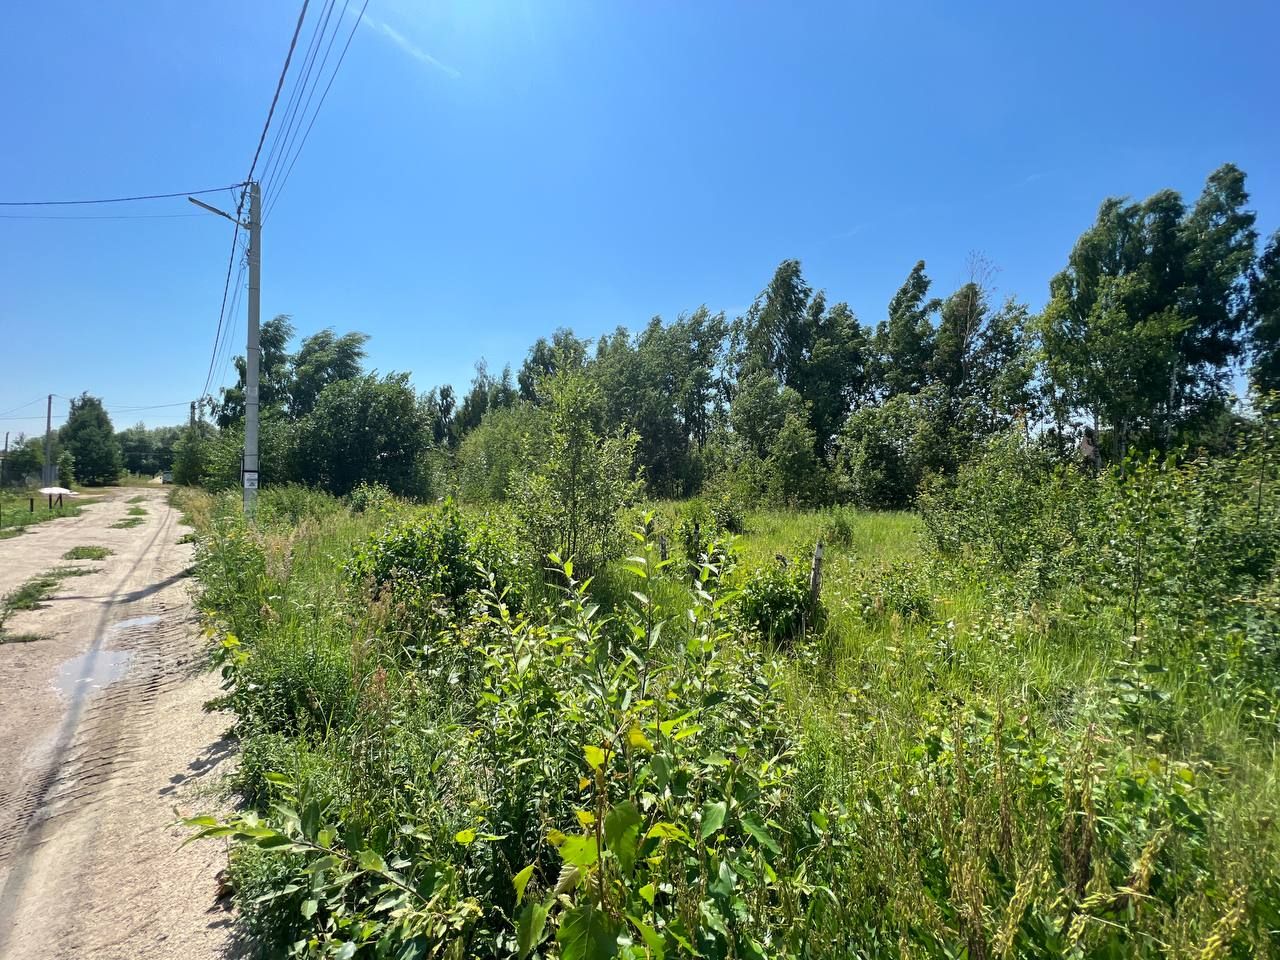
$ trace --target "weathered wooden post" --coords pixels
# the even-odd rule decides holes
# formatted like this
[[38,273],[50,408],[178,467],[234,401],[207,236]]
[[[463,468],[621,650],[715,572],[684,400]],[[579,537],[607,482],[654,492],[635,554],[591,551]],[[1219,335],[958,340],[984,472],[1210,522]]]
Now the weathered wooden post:
[[823,542],[819,539],[815,545],[810,574],[809,590],[812,602],[816,605],[820,597],[823,554]]

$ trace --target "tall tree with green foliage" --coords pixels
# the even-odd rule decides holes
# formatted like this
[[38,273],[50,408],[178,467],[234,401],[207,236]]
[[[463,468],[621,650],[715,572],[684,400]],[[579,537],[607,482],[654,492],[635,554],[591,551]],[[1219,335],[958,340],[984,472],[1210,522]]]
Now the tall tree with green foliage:
[[382,377],[369,373],[358,378],[335,381],[322,390],[311,413],[298,424],[296,442],[297,480],[319,486],[335,494],[346,495],[360,482],[380,483],[399,495],[416,495],[421,454],[429,434],[407,374],[392,374]]
[[68,419],[59,432],[62,444],[74,457],[77,480],[87,485],[103,485],[117,481],[123,469],[123,459],[120,444],[100,398],[91,396],[87,392],[72,400]]
[[1251,279],[1251,292],[1256,325],[1253,335],[1251,379],[1256,388],[1263,392],[1280,391],[1280,229],[1271,235],[1258,261]]
[[885,396],[918,392],[928,383],[935,345],[935,334],[932,317],[941,304],[939,300],[927,296],[932,282],[925,272],[925,262],[921,260],[916,263],[906,280],[890,301],[887,319],[876,328],[875,341],[880,385]]
[[1111,431],[1113,452],[1118,456],[1139,436],[1168,450],[1178,429],[1212,417],[1225,403],[1229,390],[1229,365],[1241,355],[1249,313],[1248,283],[1256,238],[1242,171],[1229,164],[1211,173],[1201,197],[1189,212],[1176,192],[1160,191],[1139,204],[1115,198],[1103,202],[1094,225],[1078,239],[1065,270],[1050,281],[1051,299],[1041,320],[1046,375],[1055,417],[1061,427],[1080,413]]
[[545,434],[525,447],[525,466],[513,480],[512,497],[527,540],[544,556],[553,552],[576,563],[582,570],[597,570],[622,549],[621,511],[633,501],[641,484],[633,477],[636,435],[629,432],[603,432],[604,401],[597,383],[582,372],[563,371],[539,381],[538,392],[545,400],[548,412]]
[[[353,331],[338,337],[332,328],[326,328],[303,339],[297,354],[291,358],[291,374],[277,388],[281,393],[287,390],[290,415],[297,420],[311,412],[319,395],[328,384],[361,376],[368,334]],[[276,368],[273,357],[273,375]]]

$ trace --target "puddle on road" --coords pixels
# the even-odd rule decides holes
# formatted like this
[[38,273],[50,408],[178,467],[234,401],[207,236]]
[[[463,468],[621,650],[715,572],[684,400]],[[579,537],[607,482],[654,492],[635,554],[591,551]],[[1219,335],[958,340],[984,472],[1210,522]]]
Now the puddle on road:
[[113,633],[125,630],[134,629],[150,625],[159,622],[162,618],[158,615],[144,615],[123,620],[113,624],[108,629]]
[[54,686],[64,695],[73,698],[103,688],[121,679],[126,675],[134,653],[127,650],[100,650],[71,658],[60,667]]
[[[127,676],[134,654],[132,650],[99,649],[72,658],[64,662],[59,669],[54,685],[63,695],[73,700],[86,694],[95,692]],[[144,615],[130,618],[111,624],[107,629],[109,635],[144,628],[162,620],[160,615]]]

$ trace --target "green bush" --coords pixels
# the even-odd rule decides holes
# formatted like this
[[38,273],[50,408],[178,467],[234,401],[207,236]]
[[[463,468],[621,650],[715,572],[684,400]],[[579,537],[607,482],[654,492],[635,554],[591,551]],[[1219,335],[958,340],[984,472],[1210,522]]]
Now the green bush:
[[394,502],[394,495],[387,487],[379,483],[369,483],[362,480],[348,496],[348,505],[352,513],[372,512],[377,513],[387,510]]
[[442,613],[456,615],[475,605],[481,591],[494,587],[513,608],[519,606],[530,582],[530,571],[523,561],[512,524],[496,513],[485,516],[463,514],[453,500],[416,518],[394,522],[368,539],[353,555],[346,565],[348,580],[377,594],[385,594],[409,615],[416,630],[439,621]]
[[820,599],[813,598],[809,588],[809,571],[802,559],[784,564],[765,565],[750,572],[743,581],[734,604],[738,623],[746,632],[772,643],[789,645],[803,638],[809,633],[821,628],[824,613]]

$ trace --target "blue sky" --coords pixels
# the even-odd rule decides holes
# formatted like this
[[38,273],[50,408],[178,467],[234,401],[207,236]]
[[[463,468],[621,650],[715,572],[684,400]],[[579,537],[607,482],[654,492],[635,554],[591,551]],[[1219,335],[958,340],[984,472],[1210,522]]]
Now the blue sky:
[[[263,316],[289,312],[303,334],[329,326],[367,331],[372,367],[411,371],[418,387],[468,383],[475,360],[518,365],[532,340],[564,324],[587,336],[698,307],[742,311],[784,257],[801,258],[808,280],[873,324],[915,261],[924,258],[941,294],[962,282],[969,252],[979,250],[999,267],[995,285],[1036,305],[1103,197],[1174,187],[1193,199],[1210,170],[1229,160],[1245,169],[1263,233],[1280,226],[1280,124],[1274,60],[1280,8],[1268,3],[989,3],[539,2],[375,0],[264,231]],[[299,6],[285,1],[81,3],[16,4],[7,13],[0,78],[3,95],[0,200],[83,198],[213,187],[241,180],[247,169]],[[181,421],[183,404],[200,392],[209,363],[232,227],[178,199],[124,207],[0,209],[1,430],[40,429],[43,405],[10,409],[47,393],[102,395],[119,423]],[[164,214],[139,220],[16,220],[15,216]],[[244,300],[234,316],[236,353],[243,349]]]

